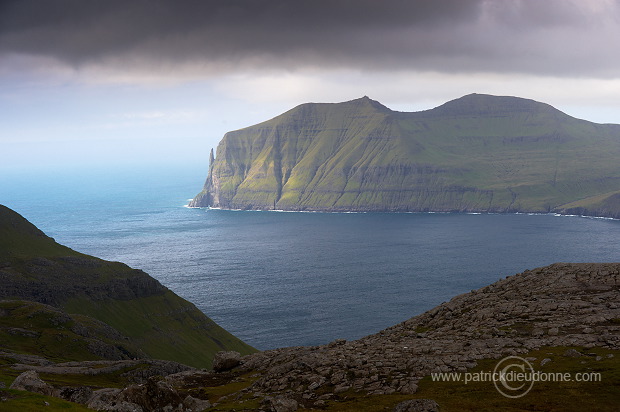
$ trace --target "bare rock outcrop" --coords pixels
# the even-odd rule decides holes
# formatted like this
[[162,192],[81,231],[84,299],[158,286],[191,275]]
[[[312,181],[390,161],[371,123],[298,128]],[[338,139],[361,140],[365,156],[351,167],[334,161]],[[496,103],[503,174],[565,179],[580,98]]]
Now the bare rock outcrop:
[[373,335],[354,341],[345,342],[341,341],[322,346],[282,348],[243,357],[243,368],[261,370],[263,374],[250,390],[258,393],[298,395],[311,400],[328,391],[334,393],[350,390],[374,394],[415,393],[419,379],[434,372],[464,371],[475,366],[480,359],[497,359],[510,355],[516,355],[546,346],[573,346],[589,348],[596,347],[620,350],[620,264],[612,263],[590,264],[571,264],[560,263],[508,277],[493,284],[458,296],[427,312]]

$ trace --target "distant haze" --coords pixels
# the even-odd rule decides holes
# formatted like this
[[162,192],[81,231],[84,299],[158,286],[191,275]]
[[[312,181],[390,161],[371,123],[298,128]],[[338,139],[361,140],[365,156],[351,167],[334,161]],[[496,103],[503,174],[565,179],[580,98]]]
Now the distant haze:
[[367,95],[395,110],[414,111],[428,109],[472,92],[525,97],[546,102],[571,115],[597,122],[620,123],[620,60],[615,42],[620,38],[620,2],[612,0],[436,0],[432,1],[270,0],[143,1],[5,0],[0,5],[0,149],[3,154],[2,168],[59,167],[145,163],[154,164],[206,163],[210,147],[214,147],[226,131],[242,128],[270,118],[303,102],[339,102]]

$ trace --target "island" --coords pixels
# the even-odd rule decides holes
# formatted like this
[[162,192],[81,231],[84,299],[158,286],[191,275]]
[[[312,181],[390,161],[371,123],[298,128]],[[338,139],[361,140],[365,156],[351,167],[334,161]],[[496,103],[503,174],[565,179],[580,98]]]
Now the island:
[[341,103],[306,103],[263,123],[227,133],[209,157],[209,173],[202,190],[188,206],[228,209],[345,212],[413,212],[554,213],[620,217],[620,125],[595,123],[574,118],[547,104],[516,97],[470,94],[429,110],[411,113],[394,111],[367,97]]

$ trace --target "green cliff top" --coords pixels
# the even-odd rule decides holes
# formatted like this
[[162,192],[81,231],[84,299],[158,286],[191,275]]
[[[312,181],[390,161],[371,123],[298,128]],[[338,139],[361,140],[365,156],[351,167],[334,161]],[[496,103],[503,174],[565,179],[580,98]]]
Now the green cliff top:
[[429,110],[410,113],[394,111],[367,97],[341,103],[309,103],[300,105],[272,119],[253,126],[227,133],[219,144],[203,189],[189,205],[196,207],[215,207],[227,209],[418,212],[423,211],[458,212],[573,212],[620,217],[618,202],[605,198],[620,191],[620,168],[616,165],[620,152],[620,126],[598,124],[571,117],[547,104],[517,97],[470,94]]

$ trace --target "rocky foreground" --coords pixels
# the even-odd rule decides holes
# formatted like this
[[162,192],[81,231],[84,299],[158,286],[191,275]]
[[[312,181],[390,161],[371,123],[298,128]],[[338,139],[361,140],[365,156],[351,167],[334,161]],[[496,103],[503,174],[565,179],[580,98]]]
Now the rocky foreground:
[[336,341],[324,346],[277,349],[244,357],[243,368],[265,370],[264,375],[250,390],[261,393],[275,393],[300,394],[305,398],[312,399],[317,388],[328,385],[336,393],[350,389],[378,394],[403,393],[415,393],[418,381],[433,372],[464,371],[476,365],[477,360],[515,355],[546,346],[576,346],[620,349],[620,264],[569,264],[559,263],[512,276],[480,289],[461,295],[425,313],[375,334],[355,341]]
[[[620,349],[620,263],[559,263],[510,276],[486,287],[461,295],[425,313],[373,335],[354,341],[337,340],[327,345],[276,349],[242,357],[229,353],[219,353],[214,362],[215,371],[188,370],[168,376],[162,380],[144,379],[147,383],[130,388],[95,391],[84,403],[98,410],[167,410],[197,410],[195,404],[204,409],[213,406],[194,391],[190,397],[185,389],[219,379],[230,379],[233,383],[238,376],[252,374],[254,383],[228,396],[227,399],[255,399],[261,402],[261,410],[292,411],[300,407],[321,408],[331,401],[337,401],[340,394],[351,391],[379,395],[399,393],[414,394],[421,379],[434,372],[466,371],[482,359],[497,359],[549,346]],[[161,398],[159,406],[145,405],[146,399]]]

